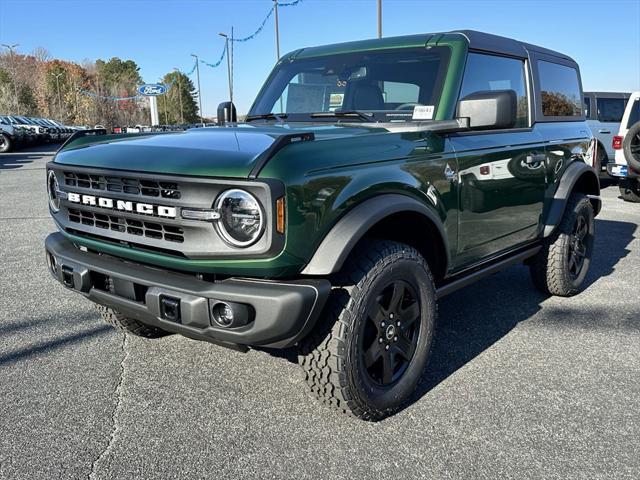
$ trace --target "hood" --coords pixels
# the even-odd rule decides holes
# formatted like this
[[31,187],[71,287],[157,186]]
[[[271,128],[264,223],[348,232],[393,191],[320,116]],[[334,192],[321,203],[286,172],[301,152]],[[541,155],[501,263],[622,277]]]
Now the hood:
[[123,135],[88,136],[79,138],[62,147],[54,161],[60,164],[150,173],[201,176],[247,178],[255,165],[271,153],[270,149],[281,136],[306,132],[313,132],[316,142],[335,137],[359,136],[383,130],[374,128],[343,127],[338,125],[298,124],[259,125],[243,124],[236,126],[191,129],[185,132]]

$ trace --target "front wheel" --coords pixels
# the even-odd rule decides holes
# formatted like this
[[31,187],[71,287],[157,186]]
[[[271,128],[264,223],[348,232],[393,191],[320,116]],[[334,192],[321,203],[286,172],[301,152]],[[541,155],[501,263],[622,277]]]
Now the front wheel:
[[2,133],[0,133],[0,153],[6,153],[12,150],[12,142],[11,138],[7,135]]
[[321,321],[313,333],[301,343],[299,360],[306,374],[306,381],[313,394],[324,403],[364,420],[379,420],[398,411],[413,393],[424,371],[429,355],[437,312],[434,283],[427,262],[414,248],[400,243],[385,241],[371,241],[363,246],[346,264],[331,295]]
[[623,200],[634,203],[640,203],[640,181],[635,178],[623,178],[625,179],[620,179],[619,186],[620,193]]
[[542,248],[531,260],[529,265],[532,278],[536,287],[546,293],[559,296],[573,296],[581,290],[589,268],[593,252],[595,228],[594,210],[587,196],[582,194],[572,194],[566,206],[564,214],[559,225],[551,236],[545,240]]

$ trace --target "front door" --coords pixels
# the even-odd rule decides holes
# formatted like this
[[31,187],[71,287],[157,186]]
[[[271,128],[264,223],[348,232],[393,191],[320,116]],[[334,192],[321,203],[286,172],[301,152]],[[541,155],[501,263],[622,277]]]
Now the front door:
[[542,136],[535,129],[530,127],[525,60],[521,59],[489,55],[481,53],[469,53],[460,98],[478,91],[510,89],[516,91],[518,102],[517,122],[513,129],[462,133],[450,137],[458,162],[459,223],[458,250],[455,266],[459,268],[468,266],[534,240],[539,236],[546,183],[545,147]]

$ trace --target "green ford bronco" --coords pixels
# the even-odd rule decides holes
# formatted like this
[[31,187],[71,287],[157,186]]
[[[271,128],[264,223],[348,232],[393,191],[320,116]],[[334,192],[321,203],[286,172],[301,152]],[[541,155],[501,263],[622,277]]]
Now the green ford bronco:
[[535,286],[551,295],[570,296],[580,291],[590,264],[594,242],[594,219],[601,207],[598,178],[592,166],[596,145],[583,116],[581,82],[577,64],[568,56],[522,42],[469,30],[361,41],[296,50],[284,56],[273,69],[243,123],[237,123],[232,103],[220,104],[218,127],[193,129],[185,132],[109,135],[99,130],[80,132],[70,139],[47,166],[48,205],[59,230],[46,238],[46,256],[51,273],[63,285],[95,302],[106,321],[132,334],[154,338],[171,332],[241,350],[296,348],[311,391],[325,403],[365,420],[378,420],[404,407],[427,365],[439,299],[468,284],[515,263],[527,263]]

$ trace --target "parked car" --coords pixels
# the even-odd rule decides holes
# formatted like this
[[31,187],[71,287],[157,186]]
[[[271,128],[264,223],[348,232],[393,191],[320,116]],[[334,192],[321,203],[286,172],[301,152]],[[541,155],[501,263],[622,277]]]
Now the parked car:
[[25,129],[10,122],[7,116],[0,116],[0,153],[7,153],[12,151],[26,142],[27,133]]
[[599,170],[606,172],[608,163],[614,161],[615,151],[612,147],[612,140],[614,135],[618,132],[630,93],[610,92],[584,92],[584,100],[585,116],[593,134],[598,140],[596,164],[599,165]]
[[615,163],[611,163],[607,167],[609,175],[620,178],[619,185],[621,195],[624,200],[632,202],[640,202],[640,160],[638,148],[638,142],[640,142],[640,92],[635,92],[630,95],[617,135],[612,138],[612,147],[615,152]]
[[[219,127],[118,138],[114,143],[93,131],[68,143],[46,167],[49,210],[59,230],[45,239],[46,258],[51,275],[64,286],[96,303],[105,321],[129,334],[153,338],[173,332],[239,350],[296,348],[310,391],[327,405],[365,420],[379,420],[399,410],[411,397],[427,364],[436,321],[438,299],[515,263],[527,263],[535,286],[550,295],[573,296],[583,289],[595,242],[595,218],[601,207],[598,176],[591,166],[595,141],[585,121],[578,64],[563,53],[473,30],[369,40],[297,50],[281,58],[258,95],[243,125],[235,124],[232,104],[220,105]],[[491,321],[478,312],[477,322]]]

